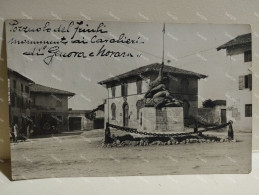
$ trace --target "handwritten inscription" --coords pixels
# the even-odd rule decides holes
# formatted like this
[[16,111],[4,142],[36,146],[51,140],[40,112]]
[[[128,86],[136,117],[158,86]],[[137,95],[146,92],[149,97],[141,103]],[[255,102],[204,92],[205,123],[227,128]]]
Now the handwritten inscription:
[[[7,43],[11,45],[24,45],[31,46],[29,50],[23,50],[21,54],[25,56],[40,57],[44,63],[48,65],[52,64],[55,57],[66,58],[82,58],[82,59],[94,57],[102,57],[127,58],[140,57],[142,53],[127,49],[123,50],[124,49],[116,50],[112,48],[119,48],[111,46],[118,44],[126,46],[141,44],[145,42],[139,37],[132,37],[123,32],[117,37],[112,34],[107,28],[107,26],[104,22],[87,24],[85,21],[58,22],[48,21],[35,25],[35,23],[31,26],[21,21],[15,20],[11,20],[8,24],[10,33],[13,33]],[[29,36],[45,34],[50,34],[44,38],[39,37],[39,40],[33,39]],[[15,36],[16,33],[20,33],[24,36]],[[77,50],[76,45],[80,46],[80,50]],[[91,50],[89,52],[89,48],[96,48]],[[82,50],[82,46],[87,49]],[[92,47],[93,45],[97,45],[97,47]],[[54,36],[56,40],[52,40]]]

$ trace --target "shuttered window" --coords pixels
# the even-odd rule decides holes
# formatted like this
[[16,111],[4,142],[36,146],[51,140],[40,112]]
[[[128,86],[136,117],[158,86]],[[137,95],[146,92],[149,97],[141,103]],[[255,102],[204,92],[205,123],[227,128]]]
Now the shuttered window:
[[251,91],[252,89],[252,74],[249,74],[248,77],[248,87]]
[[115,95],[116,91],[116,87],[115,86],[111,88],[112,90],[112,98],[114,98],[116,94]]
[[128,91],[126,90],[128,90],[127,83],[122,83],[121,88],[121,96],[123,96],[123,97],[128,95]]
[[245,51],[244,54],[244,62],[248,62],[252,61],[252,53],[250,49],[249,51]]
[[239,76],[239,90],[242,90],[248,88],[251,90],[252,88],[252,74],[248,74],[250,75],[243,75]]
[[245,76],[241,75],[240,77],[239,75],[239,90],[243,90],[245,87]]
[[140,80],[138,80],[136,84],[137,84],[137,94],[141,94],[142,92],[142,81]]
[[252,104],[246,104],[245,107],[245,117],[252,117]]
[[27,93],[31,92],[30,91],[28,86],[25,86],[25,92]]

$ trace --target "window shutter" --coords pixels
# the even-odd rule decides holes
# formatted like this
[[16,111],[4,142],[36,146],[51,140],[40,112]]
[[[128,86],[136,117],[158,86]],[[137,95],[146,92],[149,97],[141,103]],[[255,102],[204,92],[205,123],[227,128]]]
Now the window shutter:
[[241,75],[240,77],[239,75],[239,90],[243,90],[245,87],[245,76]]
[[122,83],[121,86],[121,96],[124,96],[124,83]]
[[248,77],[248,87],[251,91],[252,89],[252,74],[249,74]]
[[129,84],[125,83],[125,96],[129,95],[128,94],[128,85]]

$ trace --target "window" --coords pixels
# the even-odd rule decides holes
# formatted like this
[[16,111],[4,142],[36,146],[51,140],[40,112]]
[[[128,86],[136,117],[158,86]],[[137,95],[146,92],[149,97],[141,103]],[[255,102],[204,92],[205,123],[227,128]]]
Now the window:
[[143,106],[144,108],[144,104],[143,100],[138,100],[136,104],[137,112],[137,121],[139,118],[139,116],[140,110]]
[[138,80],[136,84],[137,84],[137,94],[141,94],[142,92],[142,81],[140,80]]
[[21,84],[21,91],[23,94],[24,89],[23,91],[23,84]]
[[16,80],[13,80],[13,89],[16,90]]
[[248,88],[251,90],[252,88],[252,74],[248,74],[250,75],[243,75],[239,76],[239,90],[242,90]]
[[127,87],[127,83],[122,83],[121,88],[121,96],[127,96],[128,95],[127,91],[128,85]]
[[252,53],[250,49],[249,51],[245,51],[244,54],[244,62],[248,62],[252,61]]
[[116,95],[116,87],[113,87],[111,88],[112,92],[112,97],[113,99]]
[[112,103],[111,107],[112,113],[112,120],[116,120],[116,107],[115,103]]
[[246,104],[245,107],[245,117],[252,117],[252,104]]
[[24,108],[24,99],[22,95],[20,101],[21,101],[20,104],[21,104],[21,108]]
[[28,93],[29,93],[29,87],[27,86],[25,86],[25,92]]
[[21,108],[20,99],[20,97],[18,95],[16,98],[16,106],[17,108]]
[[33,102],[33,106],[36,106],[36,96],[32,96]]
[[16,100],[15,102],[16,98],[16,94],[13,92],[11,92],[10,96],[11,102],[11,106],[15,107],[16,103],[15,105]]
[[181,81],[181,90],[183,94],[188,94],[189,82],[187,78],[183,78]]

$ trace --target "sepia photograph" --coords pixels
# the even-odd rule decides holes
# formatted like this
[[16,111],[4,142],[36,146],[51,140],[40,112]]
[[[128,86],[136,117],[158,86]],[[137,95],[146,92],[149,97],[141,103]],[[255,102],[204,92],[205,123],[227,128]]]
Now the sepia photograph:
[[251,172],[252,132],[252,42],[250,25],[224,24],[191,24],[119,22],[47,20],[7,20],[5,24],[7,53],[9,116],[12,176],[13,180],[65,177],[102,177],[197,174],[246,174]]

